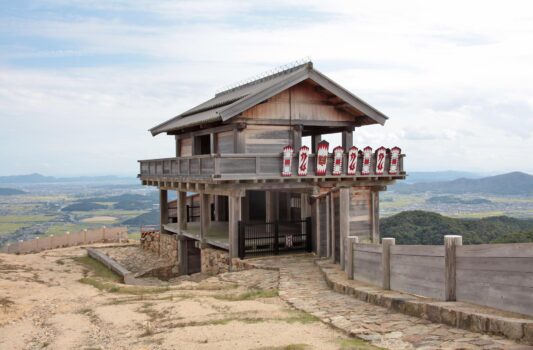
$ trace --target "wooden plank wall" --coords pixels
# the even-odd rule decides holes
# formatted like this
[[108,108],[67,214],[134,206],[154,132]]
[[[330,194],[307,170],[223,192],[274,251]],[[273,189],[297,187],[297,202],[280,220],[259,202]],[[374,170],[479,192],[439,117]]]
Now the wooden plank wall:
[[180,156],[183,157],[192,156],[192,137],[187,137],[179,140],[180,144]]
[[333,225],[334,233],[333,231],[334,237],[334,244],[333,248],[335,253],[335,261],[340,263],[340,243],[341,245],[340,238],[340,195],[339,191],[334,191],[336,192],[332,192],[333,202],[333,210],[334,216],[333,214],[334,221]]
[[444,246],[433,246],[411,245],[407,246],[393,245],[391,249],[390,263],[391,275],[390,287],[394,290],[415,294],[438,299],[444,300],[445,284],[445,277]]
[[491,244],[463,246],[456,247],[456,293],[458,301],[465,301],[529,315],[533,315],[533,243],[524,243],[520,244]]
[[377,286],[381,286],[382,282],[382,267],[381,263],[382,257],[382,249],[381,245],[367,244],[354,244],[352,248],[353,250],[353,267],[354,279],[370,283]]
[[370,242],[372,237],[372,215],[371,194],[369,189],[352,188],[350,192],[349,219],[349,236],[359,236],[359,242]]
[[230,131],[225,131],[217,133],[216,142],[217,142],[216,151],[217,153],[224,154],[228,154],[234,153],[234,131],[232,130],[228,130]]
[[265,102],[257,105],[244,112],[241,117],[244,119],[287,119],[291,118],[294,120],[317,120],[322,121],[326,120],[337,121],[354,121],[353,116],[343,110],[333,106],[334,101],[329,98],[325,93],[317,90],[315,85],[307,81],[304,81],[291,88],[280,93],[272,97]]
[[241,131],[244,144],[244,153],[281,153],[284,146],[288,145],[290,141],[289,136],[289,126],[252,125],[249,125],[247,128]]

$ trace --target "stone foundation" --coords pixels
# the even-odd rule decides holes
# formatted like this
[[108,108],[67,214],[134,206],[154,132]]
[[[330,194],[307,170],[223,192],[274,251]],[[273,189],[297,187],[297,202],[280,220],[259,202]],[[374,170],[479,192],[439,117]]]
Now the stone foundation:
[[160,237],[159,232],[155,231],[151,231],[149,232],[143,232],[141,233],[140,244],[141,248],[158,254],[159,252],[159,245]]
[[160,233],[159,250],[159,256],[168,260],[170,264],[176,264],[178,261],[178,242],[176,234],[170,234]]
[[205,247],[201,249],[201,272],[212,275],[228,272],[230,263],[229,252],[217,249]]

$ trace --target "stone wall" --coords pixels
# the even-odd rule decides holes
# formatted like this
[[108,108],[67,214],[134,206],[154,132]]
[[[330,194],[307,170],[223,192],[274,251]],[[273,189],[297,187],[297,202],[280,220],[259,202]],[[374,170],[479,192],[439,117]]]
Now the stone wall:
[[178,242],[176,234],[170,234],[160,233],[159,250],[159,256],[164,258],[168,260],[170,264],[176,264],[178,261]]
[[143,232],[141,233],[140,244],[142,249],[150,251],[159,254],[159,243],[160,237],[159,232],[155,231],[151,231],[149,232]]
[[228,252],[222,250],[211,248],[206,247],[201,249],[201,269],[202,273],[214,275],[221,273],[224,273],[229,271],[230,258]]

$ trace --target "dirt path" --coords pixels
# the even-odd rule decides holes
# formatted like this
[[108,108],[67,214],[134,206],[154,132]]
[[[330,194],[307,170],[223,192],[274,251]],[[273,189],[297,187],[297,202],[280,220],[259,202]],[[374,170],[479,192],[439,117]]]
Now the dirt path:
[[75,349],[79,350],[100,349],[291,349],[375,349],[355,340],[351,340],[307,314],[291,308],[277,296],[278,273],[274,271],[254,270],[221,275],[196,282],[188,281],[165,287],[127,287],[114,282],[103,272],[84,264],[85,249],[77,248],[67,248],[22,256],[0,254],[0,349]]

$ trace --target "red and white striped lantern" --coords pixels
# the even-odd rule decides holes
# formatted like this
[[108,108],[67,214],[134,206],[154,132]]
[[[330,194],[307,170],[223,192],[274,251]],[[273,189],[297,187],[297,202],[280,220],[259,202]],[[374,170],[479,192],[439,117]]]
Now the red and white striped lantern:
[[348,159],[347,174],[350,175],[356,175],[358,156],[358,148],[354,146],[352,146],[349,151],[348,155]]
[[342,166],[343,161],[343,157],[344,151],[343,147],[339,146],[338,146],[333,149],[333,154],[334,158],[333,163],[333,167],[332,174],[337,176],[341,174],[342,172],[343,164]]
[[372,153],[372,149],[369,145],[363,149],[363,163],[361,173],[363,175],[369,175],[370,173],[371,163]]
[[293,147],[289,145],[283,148],[283,161],[282,176],[286,176],[287,177],[292,175],[292,165]]
[[306,146],[302,146],[299,151],[298,175],[299,176],[306,176],[308,173],[308,164],[309,148]]
[[386,148],[382,146],[376,150],[376,163],[375,174],[382,175],[384,171],[385,167],[386,149]]
[[396,146],[391,149],[390,163],[389,174],[396,174],[398,173],[399,165],[399,157],[401,153],[401,149],[400,148]]
[[329,149],[329,144],[327,141],[323,140],[318,144],[318,148],[316,158],[316,175],[319,176],[323,176],[326,174],[327,164],[327,160]]

